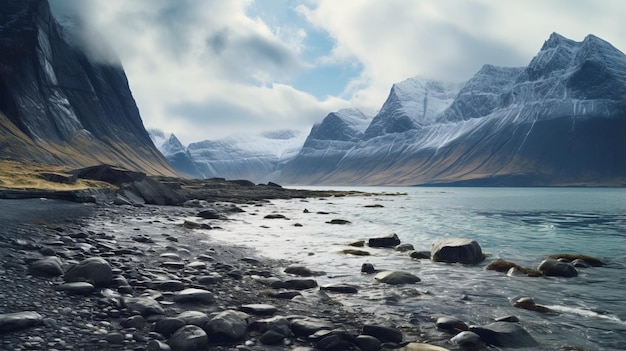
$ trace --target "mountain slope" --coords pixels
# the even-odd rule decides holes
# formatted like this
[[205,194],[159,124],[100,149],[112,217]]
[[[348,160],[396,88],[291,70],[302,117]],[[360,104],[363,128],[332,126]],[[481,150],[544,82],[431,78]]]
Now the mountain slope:
[[[623,144],[626,134],[626,56],[608,43],[592,35],[587,36],[582,42],[576,42],[553,33],[526,68],[504,68],[485,65],[451,100],[443,90],[438,90],[438,111],[427,113],[426,101],[432,101],[426,89],[409,89],[410,94],[399,94],[395,85],[387,101],[361,139],[348,149],[328,159],[322,156],[305,158],[310,172],[299,172],[300,156],[286,167],[281,181],[285,183],[395,185],[433,184],[561,186],[565,185],[626,186],[626,149]],[[426,87],[429,83],[412,85]],[[442,87],[454,85],[438,83]],[[318,168],[325,172],[313,172]]]
[[172,175],[177,174],[156,149],[145,130],[120,62],[101,61],[85,52],[78,44],[79,40],[72,40],[75,34],[86,29],[77,22],[77,27],[67,31],[60,27],[52,15],[47,0],[8,0],[0,3],[0,97],[0,110],[5,118],[0,119],[0,129],[12,132],[0,134],[0,152],[3,158],[25,159],[54,164],[73,166],[86,166],[105,163],[153,174]]

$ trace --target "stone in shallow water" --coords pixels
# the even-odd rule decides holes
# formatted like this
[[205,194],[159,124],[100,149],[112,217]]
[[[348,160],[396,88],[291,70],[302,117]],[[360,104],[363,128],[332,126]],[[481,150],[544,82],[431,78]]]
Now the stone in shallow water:
[[546,276],[567,277],[577,277],[578,273],[575,267],[569,263],[563,262],[553,259],[546,259],[539,264],[537,270],[541,272]]
[[368,241],[368,246],[372,247],[385,248],[391,248],[401,244],[401,242],[396,233],[392,234],[390,234],[385,236],[374,238],[370,238]]
[[32,311],[25,311],[14,313],[0,314],[0,333],[12,332],[15,331],[29,328],[41,325],[43,324],[43,316],[36,312]]
[[467,331],[469,328],[466,323],[458,319],[452,317],[444,316],[438,318],[436,322],[437,328],[441,330],[454,332],[457,331]]
[[497,322],[481,327],[479,326],[470,328],[471,331],[479,335],[482,340],[486,343],[494,346],[515,348],[530,347],[535,347],[539,345],[534,338],[523,328],[519,324],[504,322]]
[[431,260],[437,262],[475,264],[484,261],[484,255],[480,246],[475,240],[464,238],[447,238],[433,243],[431,250]]
[[342,284],[338,283],[336,284],[328,284],[320,287],[320,290],[328,291],[331,292],[349,294],[354,294],[358,293],[358,288],[352,285],[346,284]]
[[307,267],[300,265],[298,265],[294,264],[287,267],[284,270],[285,273],[291,274],[303,277],[309,277],[323,274],[323,272],[317,272],[312,270]]
[[385,271],[377,274],[374,278],[378,281],[387,284],[394,285],[407,284],[411,284],[416,283],[421,281],[420,278],[410,273],[401,271]]
[[455,336],[450,340],[452,343],[460,346],[465,348],[469,348],[477,350],[481,342],[481,339],[479,335],[473,332],[469,331],[463,331]]

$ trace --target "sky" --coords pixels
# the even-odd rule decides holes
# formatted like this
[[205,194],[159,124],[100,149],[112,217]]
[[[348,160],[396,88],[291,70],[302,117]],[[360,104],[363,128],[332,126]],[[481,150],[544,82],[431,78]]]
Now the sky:
[[[373,116],[385,101],[392,84],[417,76],[452,82],[466,81],[485,64],[501,66],[526,66],[552,32],[581,42],[587,34],[593,34],[609,42],[622,51],[626,51],[626,27],[623,23],[626,1],[620,0],[462,0],[99,0],[48,0],[56,16],[78,16],[91,26],[116,53],[126,73],[145,126],[173,133],[186,145],[195,141],[220,139],[230,135],[286,129],[300,130],[306,133],[329,113],[344,108],[358,108]],[[97,38],[88,38],[84,41],[97,53],[103,40]]]

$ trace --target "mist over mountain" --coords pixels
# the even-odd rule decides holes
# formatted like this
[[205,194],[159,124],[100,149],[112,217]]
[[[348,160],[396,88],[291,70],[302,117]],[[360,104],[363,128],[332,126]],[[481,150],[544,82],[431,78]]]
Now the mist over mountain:
[[327,133],[320,133],[320,126],[314,126],[301,152],[284,167],[279,179],[282,183],[297,184],[353,185],[409,185],[430,184],[529,186],[622,186],[626,184],[626,149],[623,143],[626,138],[626,56],[607,42],[591,34],[579,43],[553,32],[527,67],[509,68],[486,65],[466,83],[439,82],[417,77],[394,85],[386,102],[367,128],[358,138],[346,142],[336,128],[326,128]]
[[176,173],[155,147],[145,129],[120,62],[112,51],[103,43],[98,43],[99,52],[85,50],[83,34],[92,32],[89,26],[76,19],[65,19],[62,27],[52,15],[48,2],[44,0],[5,0],[0,3],[0,152],[3,158],[8,158],[72,166],[87,166],[105,163],[153,174],[175,175]]
[[185,175],[196,178],[211,178],[216,177],[230,179],[244,179],[259,183],[264,183],[274,180],[280,172],[285,163],[292,159],[300,150],[304,142],[306,135],[300,131],[290,130],[284,130],[270,131],[258,134],[242,134],[234,135],[218,140],[208,140],[192,143],[185,147],[173,134],[169,135],[157,130],[150,130],[151,136],[155,144],[176,170]]

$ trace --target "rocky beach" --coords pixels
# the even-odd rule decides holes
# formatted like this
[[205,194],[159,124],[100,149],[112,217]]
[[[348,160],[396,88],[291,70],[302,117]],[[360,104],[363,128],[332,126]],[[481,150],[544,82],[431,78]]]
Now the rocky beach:
[[[157,187],[147,191],[136,181],[120,184],[116,190],[90,192],[92,201],[79,202],[29,196],[27,191],[21,191],[22,199],[0,199],[0,268],[0,350],[118,350],[183,351],[216,350],[289,350],[358,351],[393,350],[415,351],[528,349],[533,350],[587,350],[576,346],[543,347],[523,325],[536,325],[534,314],[558,317],[559,313],[521,294],[509,304],[527,318],[523,324],[515,314],[473,296],[492,293],[472,284],[473,293],[461,294],[446,302],[448,284],[467,286],[457,276],[536,278],[528,277],[547,276],[563,279],[576,276],[581,268],[606,264],[593,257],[578,255],[552,256],[533,269],[509,261],[488,259],[477,241],[465,238],[443,238],[434,242],[430,250],[420,251],[394,234],[374,236],[342,245],[346,249],[332,254],[339,259],[331,266],[296,258],[294,262],[278,254],[260,254],[249,234],[272,228],[285,233],[301,227],[320,225],[341,229],[355,225],[350,220],[334,217],[338,208],[352,207],[348,212],[385,211],[401,193],[376,193],[285,189],[276,184],[256,185],[243,181],[208,180],[199,182],[160,178]],[[297,257],[322,257],[327,249],[313,243],[291,244],[275,234],[268,234],[266,246],[283,240],[281,250],[291,247]],[[389,312],[400,301],[418,299],[433,307],[405,316]],[[149,204],[152,195],[162,193],[169,188],[181,202],[176,206]],[[499,317],[454,315],[475,304],[487,304],[485,312]],[[358,270],[352,257],[366,262]],[[279,204],[266,199],[287,199]],[[303,251],[297,245],[313,245]],[[423,266],[418,276],[415,266]],[[384,304],[375,307],[377,298]]]

